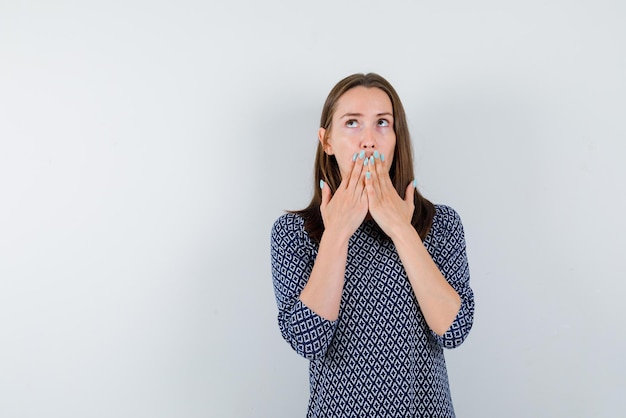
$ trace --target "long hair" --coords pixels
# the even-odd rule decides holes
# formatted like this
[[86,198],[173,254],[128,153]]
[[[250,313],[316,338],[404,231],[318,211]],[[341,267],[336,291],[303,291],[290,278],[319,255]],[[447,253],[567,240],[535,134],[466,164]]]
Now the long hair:
[[[400,196],[404,198],[407,185],[414,179],[412,149],[405,111],[398,95],[390,83],[378,74],[372,73],[364,74],[358,73],[349,76],[338,82],[330,92],[323,107],[319,127],[326,128],[325,143],[332,126],[332,120],[339,98],[350,89],[360,86],[368,88],[378,88],[385,92],[390,99],[392,104],[396,142],[392,164],[389,172],[392,183]],[[341,182],[341,176],[335,156],[326,154],[321,141],[317,147],[314,170],[314,193],[310,204],[304,209],[291,212],[303,216],[305,229],[313,241],[320,242],[324,229],[320,208],[322,200],[322,194],[319,187],[320,179],[324,181],[334,195]],[[415,208],[411,222],[423,241],[431,227],[435,211],[434,205],[415,190],[414,199]]]

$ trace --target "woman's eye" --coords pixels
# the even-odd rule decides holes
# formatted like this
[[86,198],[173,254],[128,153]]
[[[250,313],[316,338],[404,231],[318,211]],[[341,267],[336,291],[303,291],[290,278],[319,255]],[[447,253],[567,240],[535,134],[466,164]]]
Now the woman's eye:
[[346,122],[346,126],[350,128],[357,127],[358,124],[356,120],[349,120]]
[[389,126],[390,125],[388,120],[384,119],[380,119],[378,122],[378,126],[385,127]]

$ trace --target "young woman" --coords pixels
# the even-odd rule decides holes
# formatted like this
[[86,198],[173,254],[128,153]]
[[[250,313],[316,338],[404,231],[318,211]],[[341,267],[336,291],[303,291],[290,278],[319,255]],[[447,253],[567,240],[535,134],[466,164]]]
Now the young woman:
[[310,360],[310,387],[308,417],[454,417],[443,350],[456,347],[464,341],[473,324],[474,298],[470,286],[463,228],[458,214],[450,207],[432,204],[417,192],[413,172],[412,151],[405,113],[399,97],[391,85],[378,74],[353,74],[342,80],[331,90],[322,111],[315,167],[316,190],[308,208],[283,215],[273,225],[271,240],[272,274],[278,309],[278,322],[282,335],[298,353]]

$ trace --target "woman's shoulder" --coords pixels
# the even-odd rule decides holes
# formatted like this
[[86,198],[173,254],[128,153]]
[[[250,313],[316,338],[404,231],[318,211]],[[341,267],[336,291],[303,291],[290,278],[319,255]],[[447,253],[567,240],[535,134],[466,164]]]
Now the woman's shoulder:
[[304,229],[304,219],[298,214],[290,212],[287,212],[278,217],[273,226],[273,230],[279,229],[284,230],[289,232],[300,231]]
[[448,233],[462,229],[462,225],[461,218],[457,211],[450,206],[443,204],[434,204],[435,208],[435,213],[431,229],[434,234],[438,235],[444,233]]
[[271,233],[274,240],[280,239],[281,240],[286,239],[289,241],[296,239],[301,241],[306,240],[307,236],[304,226],[304,218],[297,213],[287,212],[278,217],[278,219],[274,222]]

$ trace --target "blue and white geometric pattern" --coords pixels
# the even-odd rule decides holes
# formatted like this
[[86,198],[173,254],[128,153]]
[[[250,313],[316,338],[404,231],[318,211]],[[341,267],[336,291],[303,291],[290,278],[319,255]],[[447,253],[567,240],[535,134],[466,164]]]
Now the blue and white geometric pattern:
[[450,207],[436,204],[436,212],[430,232],[424,241],[425,246],[446,279],[459,294],[462,301],[461,309],[448,331],[442,337],[435,334],[426,323],[392,241],[386,237],[373,221],[364,222],[350,239],[339,318],[335,321],[329,321],[314,313],[298,299],[310,275],[318,248],[309,238],[303,227],[303,219],[297,215],[285,214],[276,221],[272,230],[271,251],[273,280],[278,309],[278,323],[283,336],[296,352],[310,360],[310,398],[307,417],[454,417],[443,349],[456,347],[463,342],[472,327],[474,311],[474,296],[469,284],[469,272],[462,224],[458,214]]

